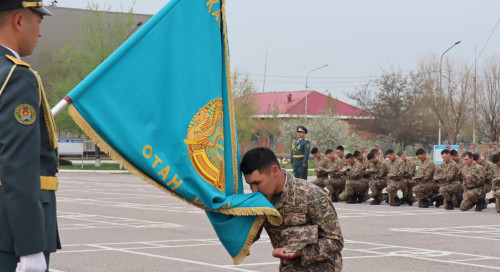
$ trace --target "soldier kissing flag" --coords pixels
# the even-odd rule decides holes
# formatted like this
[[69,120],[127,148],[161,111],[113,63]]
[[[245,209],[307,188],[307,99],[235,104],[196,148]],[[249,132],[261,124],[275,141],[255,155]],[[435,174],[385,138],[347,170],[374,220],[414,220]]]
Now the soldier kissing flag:
[[266,215],[271,223],[281,224],[281,216],[261,193],[243,194],[243,186],[239,166],[239,155],[231,88],[224,4],[216,0],[172,0],[73,90],[67,95],[73,102],[69,109],[70,114],[98,146],[130,171],[151,184],[195,206],[205,210],[220,240],[231,256],[235,264],[240,263],[249,253],[249,248]]

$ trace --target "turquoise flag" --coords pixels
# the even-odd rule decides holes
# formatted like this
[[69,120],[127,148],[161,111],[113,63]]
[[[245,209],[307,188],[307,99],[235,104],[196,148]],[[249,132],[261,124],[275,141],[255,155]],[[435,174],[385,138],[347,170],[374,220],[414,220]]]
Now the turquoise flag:
[[239,154],[231,88],[224,4],[216,0],[172,0],[73,90],[68,95],[73,102],[69,109],[70,115],[101,149],[147,182],[193,205],[205,210],[219,238],[237,265],[249,254],[249,248],[266,215],[271,223],[281,224],[280,214],[260,193],[244,194],[242,180],[239,171]]

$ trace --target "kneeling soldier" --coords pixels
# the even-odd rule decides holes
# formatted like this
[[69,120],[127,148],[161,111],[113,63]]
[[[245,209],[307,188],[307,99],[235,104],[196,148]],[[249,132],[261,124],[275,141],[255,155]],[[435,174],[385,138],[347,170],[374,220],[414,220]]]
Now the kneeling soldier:
[[385,156],[389,158],[388,167],[388,172],[387,176],[389,180],[387,184],[387,191],[389,199],[389,206],[401,206],[401,201],[397,195],[397,191],[401,190],[404,194],[405,184],[403,180],[404,168],[404,163],[402,159],[397,156],[393,150],[387,150]]

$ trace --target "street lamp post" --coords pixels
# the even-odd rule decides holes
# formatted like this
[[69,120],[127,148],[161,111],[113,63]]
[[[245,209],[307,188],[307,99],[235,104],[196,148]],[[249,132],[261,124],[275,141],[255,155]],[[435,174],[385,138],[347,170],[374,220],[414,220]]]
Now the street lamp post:
[[[442,60],[445,54],[455,46],[459,44],[462,41],[456,41],[452,46],[442,53],[440,60],[439,80],[439,90],[442,94]],[[441,119],[438,115],[439,122],[438,139],[438,145],[442,144],[441,143]]]
[[309,87],[308,84],[308,78],[310,73],[318,70],[328,66],[328,64],[326,64],[322,66],[312,70],[308,72],[308,74],[306,76],[306,86],[305,84],[306,89],[306,93],[305,108],[305,121],[307,124],[308,106],[308,94],[307,92]]

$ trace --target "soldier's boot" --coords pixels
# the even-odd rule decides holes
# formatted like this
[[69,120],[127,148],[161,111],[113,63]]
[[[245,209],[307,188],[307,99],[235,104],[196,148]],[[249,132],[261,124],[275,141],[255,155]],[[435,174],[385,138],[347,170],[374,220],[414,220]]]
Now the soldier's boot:
[[348,204],[353,204],[357,203],[356,198],[354,195],[351,195],[346,202]]
[[358,196],[357,203],[362,203],[366,201],[366,195],[363,193],[358,193]]
[[451,201],[447,201],[446,203],[445,210],[453,210],[454,208],[453,202]]
[[392,206],[394,205],[394,201],[395,197],[392,195],[388,195],[388,203],[391,207]]
[[371,200],[370,205],[380,205],[381,203],[381,202],[378,196],[374,196],[372,202]]
[[463,200],[463,198],[461,195],[457,200],[457,204],[453,207],[458,208],[459,208]]
[[386,200],[385,201],[387,204],[389,200],[389,194],[388,193],[384,193],[382,194],[384,198],[382,198]]
[[495,198],[489,198],[487,204],[495,203]]
[[408,195],[406,195],[406,203],[410,206],[412,206],[414,202],[413,198]]
[[434,201],[435,203],[435,207],[437,207],[437,208],[441,206],[442,204],[443,206],[444,200],[444,199],[442,195],[440,193],[439,195],[433,196],[431,199],[431,206]]
[[336,193],[332,193],[332,194],[331,198],[332,202],[338,202],[339,201],[338,197]]
[[408,199],[408,195],[407,194],[403,194],[403,197],[400,199],[402,203],[407,203]]
[[483,210],[484,208],[485,200],[481,198],[482,199],[480,199],[477,201],[475,211],[478,211],[479,212]]
[[422,201],[421,204],[421,208],[427,208],[433,203],[427,198],[425,198],[420,201]]
[[401,204],[401,199],[400,201],[399,197],[396,196],[394,201],[393,206],[400,206]]
[[483,199],[482,205],[483,203],[483,209],[486,209],[489,203],[488,199],[484,198],[486,199]]

